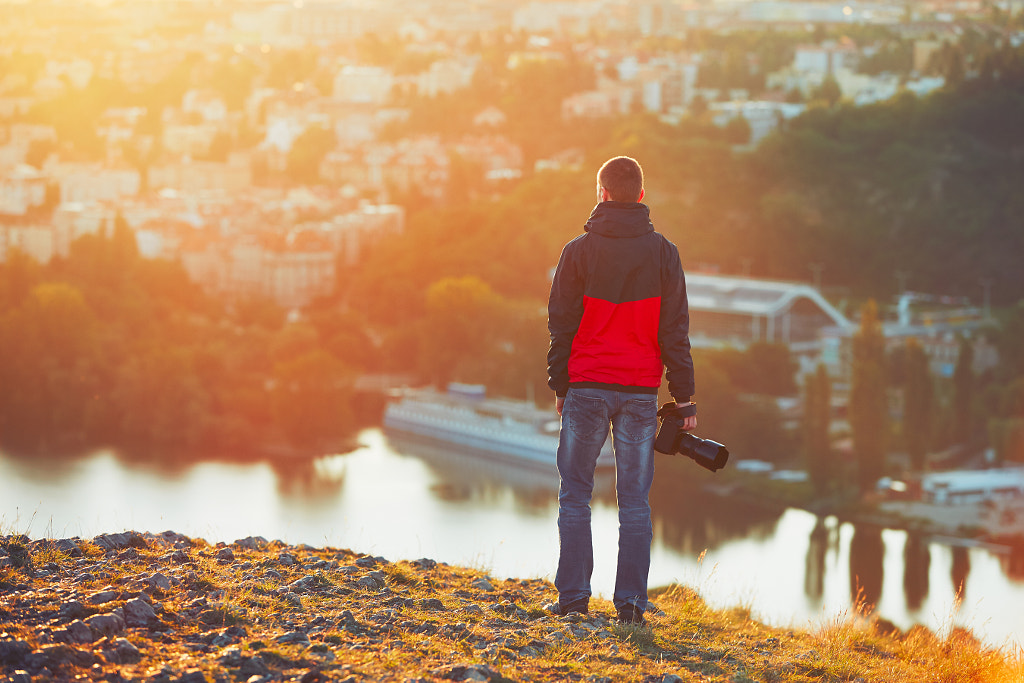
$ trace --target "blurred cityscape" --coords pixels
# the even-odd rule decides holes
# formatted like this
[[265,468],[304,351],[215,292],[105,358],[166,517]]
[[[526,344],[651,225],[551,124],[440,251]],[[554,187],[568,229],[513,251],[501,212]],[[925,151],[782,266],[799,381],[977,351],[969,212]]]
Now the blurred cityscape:
[[426,101],[486,88],[513,73],[553,64],[571,70],[576,80],[552,104],[563,122],[618,117],[642,110],[672,124],[705,113],[739,145],[754,145],[817,98],[844,99],[863,106],[908,91],[922,95],[964,76],[964,57],[974,44],[998,38],[1020,46],[1024,30],[997,19],[1012,4],[961,0],[954,2],[570,2],[209,2],[126,0],[122,2],[37,2],[0,4],[0,260],[14,247],[42,262],[67,255],[75,238],[103,230],[119,213],[135,233],[143,256],[179,259],[192,279],[213,293],[265,295],[287,307],[299,307],[334,290],[337,269],[354,263],[367,243],[402,232],[408,200],[452,201],[451,182],[472,174],[492,193],[505,191],[524,175],[583,162],[581,148],[538,150],[523,127],[508,119],[529,102],[508,103],[509,92],[482,107],[480,96],[465,97],[470,125],[453,132],[441,118],[434,129],[420,124]]
[[[1011,341],[1022,278],[1017,262],[1021,141],[1014,94],[1024,81],[1024,13],[1010,1],[969,0],[914,2],[528,2],[102,1],[0,2],[0,298],[0,336],[11,349],[0,370],[9,386],[34,388],[0,403],[0,437],[33,451],[109,442],[247,449],[270,440],[316,449],[351,432],[356,397],[408,383],[480,382],[499,394],[539,400],[543,394],[543,296],[561,244],[577,232],[593,199],[593,171],[608,153],[634,153],[646,164],[654,224],[681,245],[689,283],[693,341],[709,380],[701,391],[709,428],[754,459],[777,463],[810,456],[800,431],[808,420],[804,381],[821,365],[829,380],[826,448],[855,458],[859,447],[845,410],[855,391],[864,300],[878,298],[892,436],[885,475],[922,468],[902,417],[919,405],[908,397],[909,344],[924,348],[932,421],[920,429],[933,466],[1024,461],[1024,418],[1017,403],[1024,363]],[[955,416],[969,388],[966,424]],[[972,249],[957,249],[958,234],[969,235]]]

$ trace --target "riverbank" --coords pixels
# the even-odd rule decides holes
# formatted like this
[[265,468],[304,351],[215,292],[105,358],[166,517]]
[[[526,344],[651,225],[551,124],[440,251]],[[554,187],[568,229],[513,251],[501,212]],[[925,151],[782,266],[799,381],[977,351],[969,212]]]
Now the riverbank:
[[0,682],[93,680],[198,683],[205,681],[348,681],[662,681],[770,681],[774,683],[817,681],[1018,681],[1024,671],[1019,656],[984,648],[967,632],[957,629],[940,637],[919,626],[903,634],[889,625],[850,619],[812,631],[774,629],[752,621],[746,610],[712,611],[691,588],[674,586],[655,596],[647,628],[615,625],[611,603],[595,599],[589,616],[555,617],[543,608],[557,597],[551,583],[541,580],[494,580],[481,571],[423,560],[394,562],[341,549],[291,546],[254,537],[215,546],[171,532],[156,535],[129,532],[90,539],[38,540],[0,536]]

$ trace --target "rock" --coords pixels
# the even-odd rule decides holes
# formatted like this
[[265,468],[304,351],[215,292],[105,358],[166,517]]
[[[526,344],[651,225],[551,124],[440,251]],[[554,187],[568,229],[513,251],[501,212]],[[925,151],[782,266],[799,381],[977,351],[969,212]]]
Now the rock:
[[482,577],[472,582],[472,586],[480,590],[487,592],[493,592],[495,588],[490,581]]
[[94,615],[84,620],[84,622],[91,630],[95,638],[116,635],[125,629],[125,620],[116,614],[104,614],[102,615]]
[[83,552],[75,539],[61,539],[54,542],[53,547],[60,552],[64,553],[73,558],[78,558],[83,556]]
[[416,605],[421,609],[431,611],[441,611],[445,610],[444,604],[439,599],[433,598],[426,599],[421,599]]
[[436,568],[437,562],[431,559],[427,558],[422,558],[414,561],[413,560],[413,564],[422,570],[430,570]]
[[129,547],[119,553],[117,557],[119,561],[127,561],[136,560],[140,557],[137,549],[133,547]]
[[485,664],[459,664],[453,666],[436,669],[430,672],[433,676],[446,680],[461,681],[487,681],[500,678],[500,675],[489,666]]
[[121,550],[129,547],[142,548],[148,548],[148,545],[143,537],[136,532],[122,532],[124,533],[106,534],[102,534],[93,538],[93,543],[108,551],[113,550]]
[[62,619],[71,620],[81,619],[89,615],[88,611],[80,601],[69,601],[62,604],[59,609],[59,614]]
[[229,562],[235,562],[235,557],[234,553],[230,547],[226,547],[219,549],[215,555],[215,557],[217,560]]
[[261,656],[258,655],[250,658],[244,658],[239,666],[240,673],[245,676],[264,676],[271,672]]
[[8,677],[9,683],[32,683],[31,677],[26,670],[17,670]]
[[95,639],[91,628],[81,620],[77,619],[66,626],[67,633],[71,642],[84,643],[92,643]]
[[684,679],[674,674],[665,674],[659,679],[659,683],[684,683]]
[[156,588],[165,591],[169,591],[172,585],[169,577],[161,573],[157,572],[145,580],[152,588]]
[[523,609],[511,602],[506,600],[500,603],[492,604],[489,608],[497,613],[509,618],[513,618],[521,620],[525,620],[529,618],[529,614]]
[[264,538],[260,536],[249,536],[249,537],[235,541],[234,545],[247,550],[261,550],[267,547],[268,541]]
[[279,564],[283,566],[293,566],[298,562],[295,556],[289,553],[282,552],[278,555],[277,559]]
[[164,562],[179,564],[184,564],[189,562],[190,560],[186,552],[181,549],[177,549],[160,557],[160,560]]
[[355,584],[359,586],[371,590],[379,590],[385,586],[386,582],[386,578],[383,572],[375,571],[359,579]]
[[482,607],[475,603],[471,603],[462,609],[466,614],[479,615],[483,615],[484,611]]
[[139,627],[147,626],[158,619],[156,613],[152,606],[147,602],[139,598],[128,601],[124,606],[125,621],[128,626]]
[[267,569],[264,573],[264,577],[270,579],[279,579],[283,578],[282,574],[281,574],[275,570],[271,569]]
[[66,644],[52,644],[42,646],[39,650],[25,657],[28,669],[41,669],[45,667],[52,669],[69,664],[79,667],[90,667],[96,660],[95,656],[90,652],[78,649]]
[[283,644],[297,643],[302,644],[309,644],[310,641],[308,635],[300,631],[291,631],[280,636],[276,639],[276,643]]
[[0,641],[0,663],[10,666],[16,666],[22,663],[25,657],[31,653],[32,649],[28,642],[20,640],[7,640],[5,641]]
[[93,594],[87,599],[91,604],[98,605],[105,604],[118,598],[120,592],[111,590],[105,590]]
[[120,663],[134,664],[140,661],[142,657],[142,653],[135,645],[125,638],[119,638],[112,641],[113,650],[117,658]]
[[330,679],[322,672],[317,669],[310,669],[301,675],[299,679],[299,683],[322,683]]
[[176,679],[176,683],[209,683],[209,681],[200,669],[189,669],[182,676]]
[[232,647],[226,649],[218,660],[223,665],[226,667],[237,667],[243,662],[243,656],[239,647]]

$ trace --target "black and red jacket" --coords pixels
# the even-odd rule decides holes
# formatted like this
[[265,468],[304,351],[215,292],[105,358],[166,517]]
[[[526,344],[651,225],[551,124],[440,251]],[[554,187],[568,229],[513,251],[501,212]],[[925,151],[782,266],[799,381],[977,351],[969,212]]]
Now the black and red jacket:
[[560,396],[565,396],[569,387],[595,387],[634,393],[657,394],[662,378],[662,367],[667,368],[668,390],[677,401],[688,401],[694,393],[693,366],[688,335],[689,318],[684,276],[677,247],[653,229],[647,206],[641,203],[609,201],[597,204],[585,226],[586,233],[569,242],[563,249],[552,283],[548,308],[550,343],[548,355],[549,386]]

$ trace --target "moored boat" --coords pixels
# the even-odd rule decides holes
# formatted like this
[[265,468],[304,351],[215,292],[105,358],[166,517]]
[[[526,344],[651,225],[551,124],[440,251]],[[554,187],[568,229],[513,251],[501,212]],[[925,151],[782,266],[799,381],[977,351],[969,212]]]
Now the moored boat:
[[[385,411],[383,425],[388,429],[478,452],[489,457],[540,466],[554,467],[558,441],[559,417],[554,411],[537,408],[532,402],[487,397],[484,386],[452,383],[445,394],[432,389],[404,390],[399,401],[389,403]],[[605,444],[597,467],[614,466],[610,441]]]

